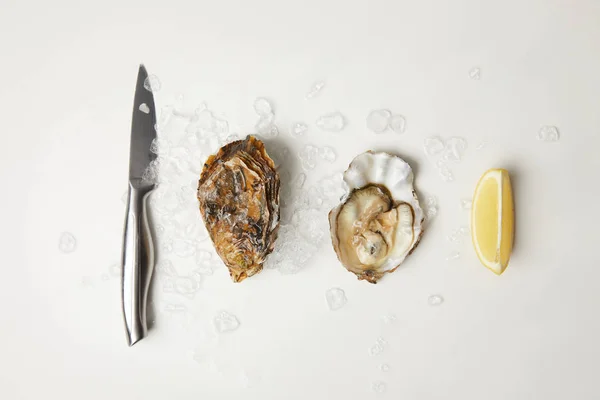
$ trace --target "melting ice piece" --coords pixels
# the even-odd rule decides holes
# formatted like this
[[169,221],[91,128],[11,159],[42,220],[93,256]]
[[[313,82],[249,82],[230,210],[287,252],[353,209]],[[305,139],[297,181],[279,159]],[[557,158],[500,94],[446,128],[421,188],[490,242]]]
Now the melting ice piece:
[[467,210],[471,209],[472,205],[472,200],[470,199],[461,199],[461,207],[463,210]]
[[390,122],[391,112],[386,109],[372,110],[367,117],[366,124],[367,122],[367,128],[375,133],[383,133],[388,127]]
[[306,170],[310,170],[314,169],[316,165],[316,161],[318,154],[318,148],[314,146],[306,144],[303,148],[298,154],[301,162],[302,168]]
[[155,138],[152,142],[150,147],[150,151],[155,154],[161,156],[163,156],[168,155],[170,147],[170,143],[167,139]]
[[447,167],[445,163],[440,160],[437,164],[438,170],[438,172],[443,181],[447,182],[451,182],[454,181],[454,176],[451,170]]
[[257,114],[261,116],[267,116],[274,113],[271,105],[269,101],[267,99],[263,98],[257,98],[254,103],[254,109]]
[[327,290],[326,293],[326,298],[329,308],[333,311],[338,310],[344,306],[347,302],[347,298],[346,298],[344,290],[340,288],[335,287]]
[[431,219],[432,218],[436,216],[438,212],[437,199],[433,196],[428,196],[426,199],[426,210],[427,218]]
[[269,114],[267,115],[262,115],[259,119],[255,126],[256,131],[262,136],[266,138],[272,138],[278,136],[278,130],[274,122],[274,114]]
[[238,319],[235,315],[231,314],[226,311],[222,311],[213,319],[213,323],[217,332],[222,333],[234,331],[241,325]]
[[426,138],[424,141],[424,148],[426,155],[433,156],[431,155],[436,155],[440,153],[444,150],[445,146],[444,142],[441,138],[437,137],[429,137],[431,138]]
[[393,132],[401,134],[405,132],[406,124],[406,120],[404,116],[397,114],[391,116],[389,123],[389,127]]
[[150,110],[149,106],[145,103],[141,103],[139,107],[139,110],[144,113],[149,114]]
[[204,250],[199,250],[196,254],[196,265],[199,267],[193,272],[203,275],[212,275],[214,270],[211,260],[213,255],[209,252]]
[[179,276],[174,279],[174,288],[177,293],[190,297],[192,297],[199,290],[200,286],[200,281],[192,277],[183,277]]
[[381,381],[374,381],[376,382],[372,382],[371,387],[372,391],[378,394],[382,394],[386,392],[387,388],[387,384],[385,382]]
[[149,91],[152,92],[156,92],[160,90],[161,88],[161,83],[159,79],[156,75],[150,75],[145,79],[144,84],[144,88]]
[[109,272],[111,276],[116,277],[120,277],[121,275],[122,268],[120,264],[112,264],[109,268]]
[[166,304],[163,311],[174,314],[175,313],[184,313],[187,311],[187,307],[185,305],[181,304]]
[[467,142],[465,139],[458,137],[452,137],[447,140],[444,152],[442,156],[442,160],[449,161],[460,162],[467,147]]
[[473,68],[469,70],[469,77],[473,80],[479,80],[481,77],[481,72],[480,68],[476,67]]
[[384,315],[381,317],[382,321],[386,324],[391,324],[396,320],[396,316],[392,314],[387,314],[389,315]]
[[306,99],[310,99],[314,97],[322,90],[325,85],[325,81],[318,81],[314,82],[310,89],[305,96]]
[[342,130],[345,126],[345,119],[343,115],[339,112],[333,112],[319,117],[316,121],[316,126],[322,130],[326,131],[337,132]]
[[384,363],[380,365],[379,368],[382,372],[386,372],[389,371],[390,367],[388,364]]
[[295,138],[304,135],[308,129],[308,126],[304,123],[300,122],[296,122],[291,125],[290,131],[290,135]]
[[336,159],[336,154],[333,148],[328,146],[325,146],[319,149],[319,155],[322,159],[327,161],[330,162],[334,162]]
[[156,268],[157,272],[165,276],[170,277],[174,277],[178,275],[173,264],[171,260],[165,259],[160,261],[156,264]]
[[369,352],[371,356],[375,356],[382,353],[384,349],[384,348],[387,343],[383,338],[379,337],[374,345],[370,347]]
[[452,251],[446,258],[447,261],[455,260],[459,258],[460,258],[460,253],[457,251]]
[[63,253],[70,253],[76,250],[76,240],[73,234],[72,234],[68,232],[62,232],[59,238],[59,245],[58,243],[59,250]]
[[444,302],[444,298],[440,295],[430,295],[428,299],[428,304],[431,306],[436,306],[440,305]]
[[297,175],[293,182],[293,187],[297,189],[302,189],[306,180],[306,174],[302,173],[301,173]]
[[480,142],[476,147],[476,150],[480,150],[484,148],[486,145],[487,144],[486,141],[484,141]]
[[538,140],[548,142],[554,142],[558,141],[560,136],[559,133],[558,128],[555,126],[551,126],[547,125],[549,126],[542,126],[538,132],[537,136]]

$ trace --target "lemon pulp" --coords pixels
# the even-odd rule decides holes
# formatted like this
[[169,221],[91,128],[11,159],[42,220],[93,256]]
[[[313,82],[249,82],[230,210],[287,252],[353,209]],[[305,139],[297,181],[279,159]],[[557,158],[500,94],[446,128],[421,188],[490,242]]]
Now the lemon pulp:
[[508,170],[500,169],[491,169],[480,178],[473,198],[471,226],[472,240],[477,254],[482,264],[497,274],[503,273],[509,262],[512,249],[514,233],[514,211],[512,191]]

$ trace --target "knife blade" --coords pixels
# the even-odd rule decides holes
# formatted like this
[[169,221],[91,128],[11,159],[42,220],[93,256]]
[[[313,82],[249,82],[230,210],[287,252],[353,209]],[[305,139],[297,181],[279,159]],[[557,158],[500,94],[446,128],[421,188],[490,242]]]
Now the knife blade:
[[140,64],[136,85],[133,109],[130,148],[130,157],[127,206],[124,229],[122,256],[122,275],[121,284],[122,309],[127,335],[128,345],[132,346],[147,335],[146,306],[148,294],[154,266],[154,251],[152,237],[148,221],[147,200],[154,187],[154,183],[142,179],[145,170],[157,156],[150,151],[151,143],[156,137],[156,115],[153,94],[143,86],[148,76],[145,66]]

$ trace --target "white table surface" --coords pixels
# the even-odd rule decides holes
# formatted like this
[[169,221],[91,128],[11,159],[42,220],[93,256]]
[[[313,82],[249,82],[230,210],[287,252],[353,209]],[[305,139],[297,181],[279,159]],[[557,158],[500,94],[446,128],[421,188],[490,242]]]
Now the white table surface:
[[[0,284],[0,387],[2,399],[368,399],[597,399],[600,324],[598,320],[600,264],[598,253],[600,114],[600,5],[595,1],[301,1],[187,1],[20,2],[8,0],[0,5],[0,101],[3,150],[0,158],[3,272]],[[251,106],[258,95],[272,99],[281,138],[295,154],[305,143],[335,147],[338,160],[308,173],[310,182],[331,171],[341,171],[355,155],[370,148],[395,151],[413,163],[419,193],[438,196],[439,213],[428,227],[419,248],[398,271],[374,285],[358,280],[340,266],[328,240],[308,266],[292,276],[269,269],[239,284],[233,284],[223,266],[207,279],[193,300],[155,290],[156,321],[149,337],[130,349],[126,346],[121,316],[118,279],[105,276],[120,257],[132,98],[138,63],[142,62],[163,82],[155,100],[160,107],[182,93],[192,107],[204,103],[228,120],[233,132],[250,133],[257,118]],[[468,221],[468,212],[461,209],[459,200],[470,197],[479,176],[491,166],[510,169],[515,194],[517,230],[513,258],[504,276],[495,276],[479,264],[468,239],[461,244],[450,243],[445,237]],[[469,145],[462,162],[452,166],[456,181],[444,183],[423,151],[423,139],[433,135],[465,137]],[[376,135],[366,130],[365,115],[375,108],[388,108],[407,117],[406,133]],[[317,116],[339,109],[349,123],[341,133],[322,133],[314,125]],[[216,338],[211,321],[220,309],[238,316],[240,329]],[[344,288],[349,302],[335,313],[328,309],[324,292],[331,287]],[[557,143],[541,143],[535,138],[541,125],[556,125],[562,135]],[[58,239],[65,230],[78,239],[75,252],[59,253]],[[305,138],[293,139],[286,132],[293,121],[304,121],[311,126]],[[307,102],[303,96],[318,78],[327,82],[321,94]],[[186,315],[170,315],[159,308],[172,303],[186,305]],[[387,342],[383,353],[372,357],[368,350],[380,336]],[[429,295],[442,294],[446,302],[436,308],[427,304]],[[385,393],[375,394],[371,384],[380,381],[388,385]],[[472,67],[481,67],[481,80],[468,78]],[[207,358],[198,364],[193,356],[199,348]],[[445,261],[451,251],[462,253],[458,260]],[[392,324],[382,323],[382,315],[396,315]],[[171,257],[177,268],[186,268],[183,262]]]

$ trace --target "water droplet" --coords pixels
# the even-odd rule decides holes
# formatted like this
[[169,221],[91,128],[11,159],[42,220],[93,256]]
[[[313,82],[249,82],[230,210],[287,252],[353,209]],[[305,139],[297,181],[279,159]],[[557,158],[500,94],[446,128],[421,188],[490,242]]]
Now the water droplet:
[[149,106],[145,103],[142,103],[141,105],[140,103],[139,110],[142,112],[146,114],[149,114],[150,110]]
[[471,209],[472,205],[472,200],[470,199],[461,199],[461,207],[463,210],[467,210]]
[[371,387],[372,391],[378,394],[382,394],[386,392],[387,388],[387,384],[385,382],[381,381],[374,381],[376,382],[372,382]]
[[156,75],[150,75],[145,79],[144,84],[144,88],[149,91],[152,92],[156,92],[160,90],[161,88],[161,83],[159,79]]
[[109,275],[106,273],[102,273],[101,275],[101,279],[104,281],[108,281],[109,279]]
[[254,103],[254,109],[257,114],[261,116],[268,116],[272,114],[273,114],[273,109],[270,103],[267,99],[263,98],[257,98]]
[[431,156],[439,154],[444,150],[445,146],[445,144],[443,140],[439,137],[429,137],[431,138],[426,138],[424,141],[424,148],[426,155]]
[[475,67],[469,70],[469,77],[473,80],[480,80],[481,76],[481,72],[480,68],[476,67]]
[[325,81],[315,81],[305,96],[305,99],[310,99],[314,97],[323,89],[325,85]]
[[371,111],[367,117],[367,128],[375,133],[383,133],[388,127],[390,122],[391,114],[390,110],[383,109],[375,110]]
[[440,295],[430,295],[428,299],[428,304],[431,306],[437,306],[441,305],[444,301],[444,298]]
[[307,132],[308,128],[308,126],[304,123],[300,122],[296,122],[291,125],[290,130],[290,135],[295,138],[302,136]]
[[335,287],[327,290],[326,293],[326,299],[330,310],[334,311],[340,309],[347,303],[347,299],[344,290],[340,288]]
[[391,117],[389,124],[390,129],[394,132],[400,134],[404,133],[406,128],[406,120],[404,116],[397,114],[396,114]]
[[320,129],[325,131],[336,132],[343,130],[345,126],[345,118],[341,113],[337,112],[332,112],[334,113],[327,114],[320,117],[316,120],[316,126]]
[[74,235],[68,232],[62,232],[59,238],[59,242],[58,246],[59,250],[63,253],[71,253],[75,251],[76,249],[77,244]]
[[328,146],[325,146],[319,149],[319,155],[322,159],[327,161],[330,162],[334,162],[336,159],[336,154],[333,148]]
[[226,311],[221,311],[213,320],[214,326],[218,333],[231,332],[237,330],[240,325],[240,323],[238,319],[235,315],[231,314]]
[[547,125],[549,126],[542,126],[538,132],[537,136],[538,140],[546,142],[556,142],[559,140],[560,136],[558,128],[555,126],[551,126]]
[[446,258],[447,261],[455,260],[460,258],[460,252],[456,251],[452,251]]
[[484,141],[480,142],[476,147],[476,150],[480,150],[484,148],[486,145],[487,144],[486,141]]
[[382,372],[386,372],[390,370],[390,366],[389,365],[384,363],[379,366],[379,368]]

